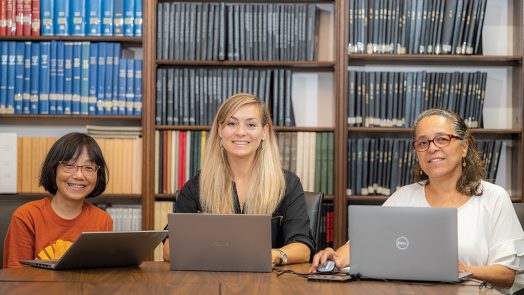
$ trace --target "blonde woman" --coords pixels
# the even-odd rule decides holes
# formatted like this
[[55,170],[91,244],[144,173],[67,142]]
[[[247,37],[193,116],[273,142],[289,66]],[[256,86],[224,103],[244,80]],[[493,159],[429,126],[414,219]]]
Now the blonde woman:
[[[270,115],[267,106],[251,94],[240,93],[232,96],[223,102],[213,122],[207,147],[205,159],[201,171],[187,182],[181,190],[175,206],[175,212],[184,213],[201,212],[223,214],[261,214],[272,215],[272,263],[277,265],[308,262],[315,245],[309,230],[309,220],[306,208],[303,189],[299,178],[291,172],[282,170],[276,140]],[[169,261],[169,243],[166,239],[164,246],[164,259]]]

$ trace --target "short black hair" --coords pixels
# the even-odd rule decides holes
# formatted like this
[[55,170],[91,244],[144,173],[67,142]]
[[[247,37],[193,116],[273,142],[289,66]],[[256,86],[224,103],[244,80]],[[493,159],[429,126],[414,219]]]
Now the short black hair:
[[76,161],[82,152],[83,148],[86,148],[89,159],[101,168],[97,172],[97,181],[94,189],[86,198],[96,197],[100,195],[105,191],[109,177],[109,172],[101,150],[96,141],[90,136],[83,133],[74,132],[65,135],[60,138],[53,144],[46,157],[42,166],[39,183],[47,191],[53,195],[55,195],[57,191],[56,176],[56,170],[60,161]]

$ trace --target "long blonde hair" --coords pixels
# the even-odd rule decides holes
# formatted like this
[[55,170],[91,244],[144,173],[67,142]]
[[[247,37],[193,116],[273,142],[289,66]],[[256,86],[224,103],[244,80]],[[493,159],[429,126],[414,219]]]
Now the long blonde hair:
[[251,214],[262,214],[271,215],[285,193],[285,178],[280,164],[278,148],[269,111],[266,105],[251,94],[239,93],[230,97],[222,103],[213,121],[207,145],[205,158],[201,169],[199,190],[202,210],[208,213],[226,214],[235,212],[234,202],[232,197],[233,185],[232,173],[225,151],[221,146],[220,139],[218,132],[221,124],[225,123],[237,110],[247,105],[256,105],[259,109],[262,121],[262,126],[268,126],[268,133],[257,150],[255,158],[251,168],[251,173],[248,186],[247,197],[244,212]]

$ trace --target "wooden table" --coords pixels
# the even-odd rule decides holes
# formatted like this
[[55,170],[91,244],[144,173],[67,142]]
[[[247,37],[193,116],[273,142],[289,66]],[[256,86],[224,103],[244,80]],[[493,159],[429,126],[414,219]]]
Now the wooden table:
[[[140,267],[54,271],[33,268],[11,269],[0,270],[0,294],[43,294],[146,294],[272,294],[426,294],[500,294],[496,290],[484,288],[479,289],[478,284],[472,281],[461,284],[441,284],[375,281],[371,280],[353,281],[344,283],[328,282],[312,282],[292,274],[284,274],[277,277],[276,273],[195,272],[187,271],[169,271],[169,263],[159,262],[144,262]],[[306,272],[308,265],[304,264],[288,267],[298,272]]]

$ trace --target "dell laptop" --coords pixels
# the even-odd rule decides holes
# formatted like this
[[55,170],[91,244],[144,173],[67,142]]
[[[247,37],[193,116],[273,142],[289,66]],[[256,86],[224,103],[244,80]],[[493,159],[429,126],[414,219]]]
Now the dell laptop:
[[113,267],[136,266],[143,261],[168,234],[168,231],[132,231],[128,232],[83,232],[79,236],[59,260],[21,260],[20,263],[36,267],[57,270]]
[[271,253],[271,219],[270,215],[224,214],[180,213],[170,213],[168,217],[170,244],[170,270],[220,271],[267,272],[272,272]]
[[424,281],[456,282],[468,277],[469,274],[458,274],[457,209],[453,208],[390,207],[378,206],[349,206],[348,208],[348,233],[350,244],[350,275],[363,278]]

